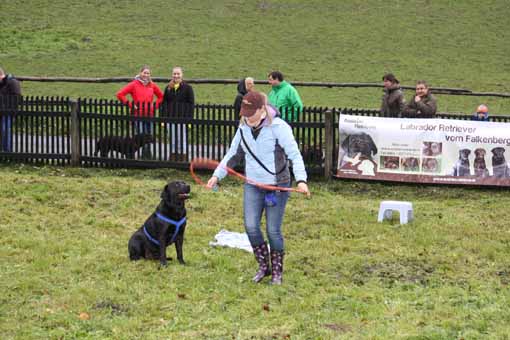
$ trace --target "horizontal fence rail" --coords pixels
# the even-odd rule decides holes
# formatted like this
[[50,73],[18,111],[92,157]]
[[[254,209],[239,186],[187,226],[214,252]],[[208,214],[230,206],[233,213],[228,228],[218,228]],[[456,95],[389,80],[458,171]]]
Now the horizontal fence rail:
[[[15,78],[21,81],[44,82],[61,82],[84,83],[124,83],[132,81],[133,77],[104,77],[100,78],[80,77],[46,77],[24,76],[18,76]],[[331,82],[316,82],[292,81],[292,86],[303,87],[343,88],[381,88],[384,86],[380,83],[363,83],[351,82],[347,83]],[[486,92],[480,92],[459,88],[435,87],[430,87],[430,90],[435,94],[470,96],[510,98],[510,93]],[[232,84],[238,84],[239,79],[186,79],[186,82],[193,84],[221,84],[225,85]],[[153,77],[152,80],[158,83],[168,83],[171,79],[164,77]],[[401,89],[415,89],[415,85],[402,85]],[[255,84],[267,84],[266,80],[255,80]]]
[[[232,105],[209,104],[160,106],[140,103],[123,103],[113,100],[82,98],[75,100],[58,97],[0,97],[0,115],[2,124],[0,160],[96,167],[166,167],[187,168],[192,159],[199,157],[220,160],[225,156],[239,124],[239,117]],[[338,121],[340,113],[364,116],[382,116],[378,110],[317,107],[306,107],[297,112],[281,110],[282,116],[288,118],[308,172],[330,176],[338,158]],[[447,119],[470,120],[472,115],[438,113],[437,118]],[[510,116],[491,116],[488,120],[498,122],[510,122]]]

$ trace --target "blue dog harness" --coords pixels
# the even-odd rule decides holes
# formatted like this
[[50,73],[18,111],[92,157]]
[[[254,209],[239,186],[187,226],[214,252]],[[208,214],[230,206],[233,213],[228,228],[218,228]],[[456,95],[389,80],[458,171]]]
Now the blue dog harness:
[[[163,221],[173,225],[176,227],[173,235],[171,239],[170,244],[174,242],[176,237],[180,230],[180,228],[186,221],[186,217],[184,217],[180,220],[179,221],[175,221],[166,217],[162,215],[158,212],[156,212],[156,217]],[[145,225],[144,223],[143,229],[144,233],[149,240],[155,244],[159,246],[160,242],[151,236],[147,230]]]

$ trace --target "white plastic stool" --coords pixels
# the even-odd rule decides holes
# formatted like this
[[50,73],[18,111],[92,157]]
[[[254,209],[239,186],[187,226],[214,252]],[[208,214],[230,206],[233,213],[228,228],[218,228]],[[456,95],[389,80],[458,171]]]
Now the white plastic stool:
[[382,222],[385,219],[391,219],[393,211],[398,211],[400,215],[400,224],[405,224],[412,220],[413,220],[413,208],[411,202],[397,201],[381,201],[378,216],[378,222]]

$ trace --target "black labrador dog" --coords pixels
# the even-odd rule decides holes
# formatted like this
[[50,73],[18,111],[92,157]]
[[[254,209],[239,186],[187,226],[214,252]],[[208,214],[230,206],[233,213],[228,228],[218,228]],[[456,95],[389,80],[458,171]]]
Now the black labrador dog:
[[470,176],[470,167],[469,156],[471,152],[471,150],[467,149],[462,149],[460,150],[459,151],[459,157],[453,168],[453,176]]
[[94,153],[94,157],[100,154],[101,157],[107,157],[110,151],[115,151],[120,153],[128,158],[133,159],[136,152],[142,147],[155,141],[154,136],[150,134],[141,133],[143,134],[137,134],[132,137],[110,136],[105,136],[98,139],[96,143],[96,148]]
[[491,150],[493,154],[492,159],[493,177],[498,178],[505,178],[510,177],[510,169],[506,161],[505,154],[504,156],[505,150],[503,147],[496,147]]
[[[371,136],[365,133],[359,133],[357,134],[351,134],[346,136],[341,145],[341,147],[345,153],[343,157],[347,156],[353,158],[359,154],[362,159],[372,160],[373,155],[378,154],[378,149]],[[346,162],[342,158],[341,162],[341,166]]]
[[182,181],[175,181],[166,185],[161,194],[161,201],[156,209],[145,222],[130,238],[128,245],[129,256],[131,260],[148,259],[159,260],[162,266],[166,266],[169,259],[166,255],[166,249],[170,244],[174,243],[176,248],[177,258],[181,264],[185,264],[182,250],[186,225],[186,215],[185,200],[189,198],[190,194],[190,186]]

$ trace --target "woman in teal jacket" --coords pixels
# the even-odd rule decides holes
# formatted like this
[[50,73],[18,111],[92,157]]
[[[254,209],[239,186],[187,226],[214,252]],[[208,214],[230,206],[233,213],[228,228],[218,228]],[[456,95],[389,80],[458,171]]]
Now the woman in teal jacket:
[[[243,157],[245,161],[245,174],[251,183],[256,182],[262,184],[284,187],[290,187],[291,181],[288,160],[293,162],[293,172],[300,190],[310,195],[307,184],[307,176],[302,157],[289,125],[278,116],[277,111],[267,103],[265,95],[259,92],[253,91],[244,96],[241,108],[241,122],[232,142],[229,150],[207,183],[208,188],[212,188],[217,185],[218,181],[227,175],[226,167],[233,168]],[[265,276],[272,275],[272,284],[281,284],[283,267],[284,245],[281,229],[285,208],[289,195],[289,191],[270,191],[245,182],[243,207],[245,228],[260,268],[252,280],[259,283]],[[266,229],[271,251],[269,251],[260,227],[262,214],[265,210],[266,217]],[[269,261],[269,253],[271,258],[271,268]]]

